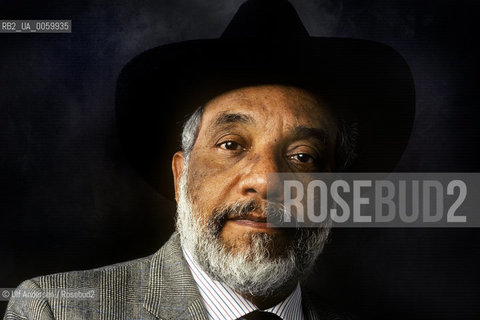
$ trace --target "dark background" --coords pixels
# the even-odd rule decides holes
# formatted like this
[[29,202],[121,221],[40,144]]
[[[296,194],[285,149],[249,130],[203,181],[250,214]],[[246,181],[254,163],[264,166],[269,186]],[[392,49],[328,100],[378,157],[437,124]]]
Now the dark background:
[[[173,230],[173,203],[157,194],[135,174],[126,162],[116,137],[114,118],[114,85],[121,67],[138,53],[161,44],[189,39],[218,37],[241,4],[242,0],[68,1],[35,2],[2,0],[0,4],[0,19],[72,19],[73,34],[0,34],[0,287],[15,287],[25,279],[44,274],[97,267],[150,254],[157,250]],[[479,6],[476,1],[350,0],[343,1],[291,0],[311,35],[351,37],[375,40],[389,44],[402,54],[411,66],[417,88],[417,110],[414,130],[407,150],[397,169],[401,171],[434,172],[477,172],[480,132],[477,87],[479,69],[478,22]],[[480,232],[476,229],[339,229],[334,232],[309,284],[318,294],[344,310],[350,311],[365,319],[480,319]],[[7,303],[0,303],[1,316]]]

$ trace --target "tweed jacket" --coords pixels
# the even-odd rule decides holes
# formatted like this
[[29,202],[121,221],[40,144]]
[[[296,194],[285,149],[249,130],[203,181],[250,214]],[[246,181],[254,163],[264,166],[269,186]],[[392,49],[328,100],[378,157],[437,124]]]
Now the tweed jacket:
[[[145,320],[154,319],[187,319],[208,320],[208,316],[203,305],[202,299],[181,250],[179,236],[175,232],[168,242],[157,252],[151,256],[127,262],[85,271],[75,271],[44,276],[25,281],[17,289],[19,293],[9,301],[4,320],[22,319],[127,319]],[[325,310],[315,311],[313,304],[303,297],[303,308],[306,320],[325,319],[339,319],[343,318]],[[26,292],[26,297],[21,295]],[[80,296],[74,295],[80,292]]]

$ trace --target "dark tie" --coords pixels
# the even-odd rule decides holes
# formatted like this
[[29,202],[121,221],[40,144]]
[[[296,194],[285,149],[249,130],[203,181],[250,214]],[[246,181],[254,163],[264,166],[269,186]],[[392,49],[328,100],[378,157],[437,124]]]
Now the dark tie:
[[257,310],[252,312],[251,312],[237,319],[238,320],[281,320],[281,318],[275,314],[269,312]]

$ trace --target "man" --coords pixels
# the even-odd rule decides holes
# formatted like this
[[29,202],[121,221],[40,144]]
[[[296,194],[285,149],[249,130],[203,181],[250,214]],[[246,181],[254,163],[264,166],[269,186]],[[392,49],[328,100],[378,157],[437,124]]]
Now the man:
[[[120,137],[133,166],[158,191],[165,194],[165,159],[172,154],[171,164],[177,208],[177,231],[163,247],[152,256],[103,268],[45,276],[25,281],[9,305],[4,319],[292,319],[341,319],[318,301],[311,301],[299,283],[313,266],[325,243],[329,228],[305,229],[276,228],[266,223],[267,215],[279,213],[280,198],[267,200],[267,174],[277,172],[309,173],[348,170],[392,170],[406,144],[413,119],[413,87],[408,67],[392,49],[376,43],[346,39],[310,38],[291,5],[287,1],[249,0],[242,6],[220,39],[192,41],[153,48],[134,59],[123,69],[118,81],[116,106]],[[193,112],[182,131],[182,151],[173,152],[171,137],[184,115]]]

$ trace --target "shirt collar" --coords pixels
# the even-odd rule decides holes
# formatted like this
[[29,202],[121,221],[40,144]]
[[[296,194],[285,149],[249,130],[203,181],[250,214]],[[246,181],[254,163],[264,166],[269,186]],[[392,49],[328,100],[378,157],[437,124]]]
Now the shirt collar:
[[[204,305],[209,316],[210,320],[233,320],[258,309],[255,305],[221,282],[213,279],[201,269],[201,268],[194,260],[192,256],[187,250],[183,248],[183,252],[197,286],[200,292]],[[271,308],[264,310],[275,314],[284,320],[303,320],[302,302],[300,285],[298,283],[296,288],[287,298]]]

